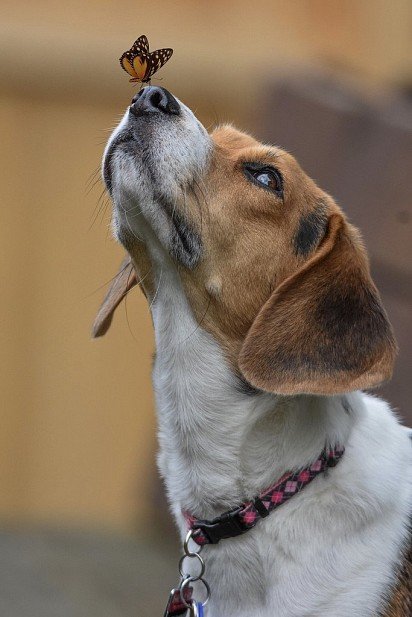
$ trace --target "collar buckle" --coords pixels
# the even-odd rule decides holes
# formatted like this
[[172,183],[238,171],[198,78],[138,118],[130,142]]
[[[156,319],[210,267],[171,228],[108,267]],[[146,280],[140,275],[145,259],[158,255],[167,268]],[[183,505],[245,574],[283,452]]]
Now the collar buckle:
[[194,534],[197,530],[201,530],[208,539],[210,544],[217,544],[222,539],[238,536],[248,531],[248,529],[238,516],[244,506],[240,506],[221,515],[209,521],[205,520],[196,520],[193,526]]

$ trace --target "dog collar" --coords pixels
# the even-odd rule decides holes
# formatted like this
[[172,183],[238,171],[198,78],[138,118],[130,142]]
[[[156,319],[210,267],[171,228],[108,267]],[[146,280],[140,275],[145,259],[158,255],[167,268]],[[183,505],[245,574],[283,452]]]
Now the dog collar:
[[243,503],[237,507],[211,520],[198,519],[187,512],[183,512],[193,539],[200,547],[206,544],[216,544],[222,539],[238,536],[253,528],[258,522],[301,491],[319,475],[336,466],[346,450],[342,447],[331,450],[324,450],[318,459],[308,467],[294,473],[288,472],[253,499]]

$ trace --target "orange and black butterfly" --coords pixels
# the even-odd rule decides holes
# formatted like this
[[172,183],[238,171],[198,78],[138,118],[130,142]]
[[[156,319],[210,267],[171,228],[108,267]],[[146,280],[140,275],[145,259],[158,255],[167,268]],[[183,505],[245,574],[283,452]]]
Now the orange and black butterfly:
[[148,40],[145,35],[141,35],[129,50],[123,53],[120,59],[120,63],[122,67],[131,77],[129,81],[135,83],[141,82],[144,83],[150,83],[151,77],[169,60],[173,53],[173,49],[169,48],[165,48],[150,52]]

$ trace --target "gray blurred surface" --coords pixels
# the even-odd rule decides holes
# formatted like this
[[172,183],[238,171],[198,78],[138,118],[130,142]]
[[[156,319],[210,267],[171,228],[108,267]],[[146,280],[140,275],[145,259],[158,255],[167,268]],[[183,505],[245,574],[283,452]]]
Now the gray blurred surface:
[[400,92],[378,93],[368,96],[351,84],[321,72],[293,73],[267,88],[260,134],[265,140],[279,145],[294,154],[304,169],[322,188],[335,197],[352,222],[360,228],[370,256],[373,276],[380,291],[398,340],[400,351],[392,380],[376,393],[387,399],[411,425],[412,423],[412,381],[410,376],[412,361],[412,99]]
[[0,530],[0,615],[6,617],[147,617],[162,616],[170,588],[177,582],[177,553],[167,544],[162,549],[160,539],[156,545],[148,541],[138,541],[132,537],[113,534],[55,530],[9,530]]

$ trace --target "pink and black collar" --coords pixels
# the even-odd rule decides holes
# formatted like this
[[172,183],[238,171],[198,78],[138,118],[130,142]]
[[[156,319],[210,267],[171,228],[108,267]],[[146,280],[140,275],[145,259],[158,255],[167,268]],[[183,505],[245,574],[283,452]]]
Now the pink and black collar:
[[237,507],[211,520],[198,519],[187,512],[184,513],[189,529],[193,532],[191,537],[200,546],[207,544],[216,544],[222,539],[238,536],[253,528],[260,519],[264,518],[295,495],[300,492],[315,478],[320,474],[336,466],[346,450],[342,447],[331,450],[324,450],[318,459],[310,466],[294,473],[287,473],[253,499],[243,503]]

